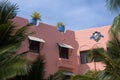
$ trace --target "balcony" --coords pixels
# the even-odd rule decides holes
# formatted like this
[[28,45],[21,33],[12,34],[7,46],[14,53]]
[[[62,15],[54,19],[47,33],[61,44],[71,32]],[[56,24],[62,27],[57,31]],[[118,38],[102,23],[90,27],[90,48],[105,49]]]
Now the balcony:
[[74,68],[73,63],[74,62],[68,59],[59,58],[57,62],[57,66],[60,67],[62,67],[72,69]]

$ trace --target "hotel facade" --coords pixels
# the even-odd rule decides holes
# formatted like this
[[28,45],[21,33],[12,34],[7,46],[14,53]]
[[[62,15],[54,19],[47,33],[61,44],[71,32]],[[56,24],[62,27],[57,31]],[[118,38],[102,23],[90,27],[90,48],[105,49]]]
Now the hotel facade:
[[[93,28],[84,30],[79,30],[75,31],[67,30],[64,32],[59,32],[57,29],[57,27],[40,22],[41,23],[37,26],[30,26],[29,30],[30,32],[34,32],[36,34],[29,35],[27,39],[23,42],[19,51],[17,52],[22,52],[30,50],[32,52],[27,53],[27,58],[32,61],[34,61],[39,54],[44,55],[46,64],[45,65],[45,76],[48,77],[53,74],[60,69],[68,71],[68,73],[73,74],[81,74],[86,72],[89,70],[102,70],[104,69],[104,65],[102,63],[95,61],[89,62],[88,58],[87,60],[87,55],[91,49],[99,47],[100,48],[105,48],[106,50],[106,44],[109,38],[108,33],[110,26],[105,26],[97,28]],[[14,20],[17,26],[23,26],[30,22],[27,21],[29,20],[20,17],[16,17]]]

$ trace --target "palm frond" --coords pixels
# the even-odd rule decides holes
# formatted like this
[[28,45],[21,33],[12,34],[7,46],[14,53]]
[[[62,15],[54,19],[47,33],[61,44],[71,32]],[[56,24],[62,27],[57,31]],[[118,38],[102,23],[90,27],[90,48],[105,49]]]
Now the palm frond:
[[120,27],[120,15],[119,15],[117,16],[116,16],[111,27],[109,31],[111,38],[118,38],[119,37]]
[[27,77],[28,79],[29,80],[44,80],[44,75],[45,71],[43,70],[45,70],[45,66],[44,57],[43,56],[39,56],[36,61],[32,64]]
[[114,11],[119,10],[120,6],[120,0],[106,0],[106,5],[109,10]]
[[5,0],[6,1],[3,0],[1,1],[0,2],[0,24],[2,24],[8,22],[9,19],[13,19],[16,15],[17,14],[18,6],[15,4],[11,4],[9,1]]
[[69,80],[99,80],[97,77],[97,75],[101,72],[99,71],[88,71],[87,73],[74,76]]
[[76,76],[71,78],[71,80],[96,80],[92,78],[84,75],[78,75]]
[[12,20],[16,15],[17,10],[18,8],[16,4],[12,4],[8,1],[6,0],[4,1],[0,1],[0,80],[5,80],[9,78],[14,77],[18,75],[23,75],[27,73],[27,60],[25,59],[25,55],[22,55],[27,52],[25,52],[22,54],[15,54],[20,47],[22,41],[26,39],[28,34],[27,30],[29,25],[27,25],[21,28],[16,28],[16,26],[13,22]]
[[104,60],[105,60],[107,56],[103,54],[106,54],[106,51],[102,48],[94,48],[96,49],[92,49],[88,55],[88,58],[92,61],[96,58],[98,58],[101,62],[102,60],[104,64]]
[[53,76],[53,80],[64,80],[65,75],[62,73],[66,71],[63,70],[60,70],[56,72]]
[[23,75],[27,73],[27,68],[26,70],[27,66],[27,61],[24,57],[23,59],[23,56],[14,56],[11,55],[7,56],[8,58],[7,57],[4,63],[0,68],[0,73],[1,71],[0,76],[0,78],[5,78],[5,79],[13,77],[17,75]]
[[107,47],[108,45],[107,50],[102,49],[98,48],[94,49],[91,50],[91,54],[89,54],[91,59],[97,58],[101,59],[99,60],[105,64],[105,69],[99,73],[99,76],[98,76],[100,80],[120,80],[120,76],[119,78],[120,74],[120,65],[119,67],[120,61],[120,42],[118,38],[114,37],[115,38],[111,38],[110,42],[109,40],[107,44]]
[[111,70],[109,73],[109,70],[104,70],[100,72],[97,77],[100,79],[98,80],[119,80],[120,79],[119,76],[114,73],[115,72]]

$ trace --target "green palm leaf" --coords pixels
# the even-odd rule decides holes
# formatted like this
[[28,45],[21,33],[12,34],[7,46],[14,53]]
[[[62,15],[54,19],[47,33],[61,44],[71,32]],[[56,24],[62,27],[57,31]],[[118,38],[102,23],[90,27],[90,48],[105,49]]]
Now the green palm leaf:
[[29,72],[27,77],[28,79],[29,80],[44,80],[45,68],[45,66],[44,57],[39,55],[39,56],[36,61],[32,64]]
[[116,38],[114,36],[114,39],[112,39],[107,43],[108,49],[106,50],[100,48],[92,49],[90,54],[89,55],[89,56],[92,60],[96,58],[98,58],[101,62],[105,64],[105,69],[99,73],[98,77],[99,77],[100,80],[120,80],[120,76],[119,78],[120,74],[120,64],[119,66],[120,62],[120,41]]
[[[23,41],[26,39],[28,34],[30,34],[27,31],[29,25],[24,26],[20,28],[16,28],[18,27],[14,24],[12,20],[16,15],[16,14],[18,7],[16,4],[11,4],[10,2],[6,1],[0,1],[0,80],[4,80],[8,79],[12,77],[15,77],[17,75],[25,75],[27,72],[27,65],[28,61],[25,58],[26,55],[22,54],[23,53],[19,54],[15,54],[19,49],[22,42]],[[22,52],[25,53],[27,52]]]
[[0,2],[0,24],[5,23],[9,20],[7,19],[13,19],[16,15],[17,9],[18,11],[18,6],[16,4],[12,4],[6,0],[5,1],[3,0],[1,1]]
[[88,71],[87,73],[74,76],[69,80],[99,80],[97,77],[97,75],[101,72],[99,71]]
[[118,10],[119,10],[120,6],[120,0],[106,0],[106,4],[109,10],[110,9],[111,11]]
[[119,15],[117,16],[116,16],[113,22],[112,26],[109,31],[111,38],[115,38],[113,37],[118,38],[120,30],[120,15]]

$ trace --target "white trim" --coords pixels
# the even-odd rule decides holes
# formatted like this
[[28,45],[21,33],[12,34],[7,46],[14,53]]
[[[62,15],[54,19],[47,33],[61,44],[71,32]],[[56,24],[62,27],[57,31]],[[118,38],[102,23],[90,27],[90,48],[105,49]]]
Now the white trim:
[[46,43],[45,42],[43,39],[31,36],[28,36],[29,39],[35,41]]
[[62,47],[73,49],[75,49],[70,45],[62,43],[58,43],[59,46]]

